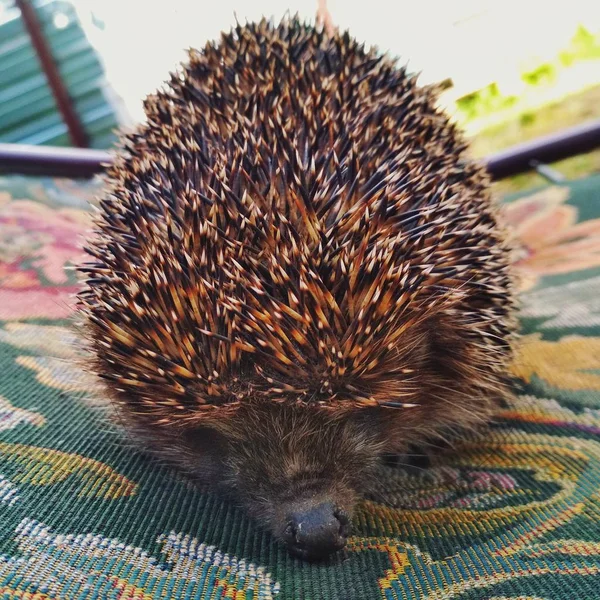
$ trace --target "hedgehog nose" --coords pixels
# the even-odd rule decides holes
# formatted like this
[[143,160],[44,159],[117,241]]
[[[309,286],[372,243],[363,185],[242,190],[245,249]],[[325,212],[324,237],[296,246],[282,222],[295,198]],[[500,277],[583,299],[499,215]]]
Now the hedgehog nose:
[[311,560],[323,559],[341,549],[345,546],[350,527],[348,516],[342,510],[338,509],[331,503],[324,503],[290,513],[284,535],[284,539],[288,546],[290,553],[300,558]]

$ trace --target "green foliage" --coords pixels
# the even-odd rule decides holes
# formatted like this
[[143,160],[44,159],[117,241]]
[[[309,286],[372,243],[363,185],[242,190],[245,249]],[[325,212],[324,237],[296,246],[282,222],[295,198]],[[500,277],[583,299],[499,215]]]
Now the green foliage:
[[[568,46],[557,54],[555,59],[542,63],[535,68],[521,74],[521,78],[526,85],[525,94],[538,87],[548,86],[554,83],[562,69],[568,68],[581,61],[600,59],[600,36],[594,34],[581,24],[575,32]],[[511,107],[518,103],[519,98],[515,96],[506,96],[502,94],[497,84],[493,83],[485,87],[462,97],[455,102],[460,121],[465,124],[476,119],[485,117]],[[535,118],[532,114],[526,113],[518,117],[525,126],[531,124]]]
[[535,121],[536,117],[535,113],[527,111],[523,113],[519,116],[519,120],[520,126],[524,127],[532,125]]
[[457,107],[467,121],[473,119],[510,107],[517,101],[517,96],[503,96],[495,82],[478,91],[469,94],[457,100]]
[[545,63],[531,71],[521,74],[521,78],[530,86],[535,86],[553,83],[556,78],[557,73],[557,69],[552,63]]
[[559,62],[565,67],[570,66],[576,62],[584,60],[591,60],[600,58],[600,37],[594,35],[584,26],[580,25],[573,37],[568,47],[559,53]]

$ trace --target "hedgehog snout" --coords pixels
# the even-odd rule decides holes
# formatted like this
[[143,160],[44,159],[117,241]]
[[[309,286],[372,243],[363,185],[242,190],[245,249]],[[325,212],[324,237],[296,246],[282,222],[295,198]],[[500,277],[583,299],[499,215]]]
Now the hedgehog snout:
[[326,501],[318,504],[301,504],[290,507],[282,537],[292,555],[307,560],[321,560],[340,550],[345,546],[350,529],[350,521],[347,513],[333,502]]

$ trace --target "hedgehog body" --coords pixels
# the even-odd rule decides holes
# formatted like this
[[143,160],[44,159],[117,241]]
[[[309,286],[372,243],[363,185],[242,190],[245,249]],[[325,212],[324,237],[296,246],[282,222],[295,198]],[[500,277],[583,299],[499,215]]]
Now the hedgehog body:
[[226,489],[300,556],[321,556],[343,546],[354,502],[382,452],[404,452],[409,445],[484,422],[503,393],[514,328],[509,248],[492,202],[484,169],[467,157],[465,141],[436,106],[435,90],[418,86],[415,78],[384,55],[362,48],[348,34],[330,34],[292,19],[275,25],[265,21],[238,27],[201,51],[189,51],[189,61],[145,105],[147,122],[125,137],[107,176],[107,186],[87,249],[91,260],[80,268],[87,278],[79,299],[94,356],[94,366],[125,423],[154,451],[165,454],[194,476]]

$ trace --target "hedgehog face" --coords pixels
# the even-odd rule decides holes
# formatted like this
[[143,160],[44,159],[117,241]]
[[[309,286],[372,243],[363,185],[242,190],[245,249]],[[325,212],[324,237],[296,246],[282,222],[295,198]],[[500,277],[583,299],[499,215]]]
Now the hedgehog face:
[[378,426],[380,410],[368,409],[348,412],[334,417],[315,408],[274,403],[260,403],[243,407],[232,418],[217,422],[214,427],[188,430],[183,437],[188,448],[187,454],[193,467],[193,454],[197,453],[198,477],[206,477],[206,450],[211,447],[218,465],[220,484],[225,484],[251,515],[263,524],[297,556],[307,559],[323,558],[344,547],[350,528],[350,521],[359,492],[378,460],[382,447],[381,432]]

